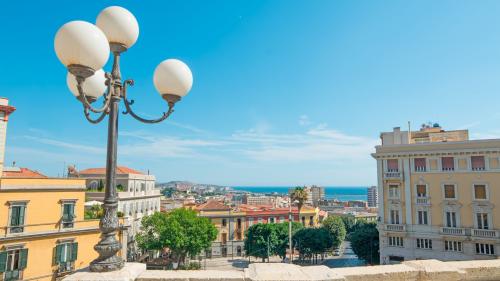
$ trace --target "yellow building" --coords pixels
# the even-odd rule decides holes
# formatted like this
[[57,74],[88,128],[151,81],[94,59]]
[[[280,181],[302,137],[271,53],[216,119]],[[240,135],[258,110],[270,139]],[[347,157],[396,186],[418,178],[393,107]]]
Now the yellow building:
[[210,257],[223,256],[223,257],[230,256],[243,256],[244,252],[244,236],[246,228],[245,225],[245,213],[240,211],[239,209],[234,209],[218,201],[210,200],[206,203],[195,207],[195,209],[199,214],[199,216],[209,218],[218,231],[217,238],[212,244],[211,250],[205,254]]
[[[93,250],[93,246],[99,241],[99,220],[84,220],[85,180],[75,179],[48,178],[39,173],[25,168],[9,167],[4,167],[3,175],[0,181],[0,219],[0,252],[0,276],[2,281],[17,280],[54,280],[74,270],[87,267],[91,261],[97,257],[97,253]],[[121,242],[126,245],[125,241]]]
[[378,178],[380,248],[381,264],[415,259],[466,260],[498,258],[500,250],[500,214],[499,210],[500,202],[500,139],[486,140],[468,140],[468,130],[444,131],[436,124],[432,126],[425,126],[419,131],[408,133],[396,128],[391,132],[381,134],[382,145],[376,146],[376,152],[372,156],[377,160]]

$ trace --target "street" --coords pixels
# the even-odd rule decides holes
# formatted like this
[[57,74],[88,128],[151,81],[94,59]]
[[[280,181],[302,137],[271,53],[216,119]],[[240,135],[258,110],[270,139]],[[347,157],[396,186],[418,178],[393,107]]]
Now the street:
[[323,262],[322,264],[327,266],[331,268],[344,267],[362,266],[366,264],[363,260],[358,259],[356,255],[353,252],[349,241],[344,241],[341,247],[342,251],[340,256],[336,256],[330,257]]

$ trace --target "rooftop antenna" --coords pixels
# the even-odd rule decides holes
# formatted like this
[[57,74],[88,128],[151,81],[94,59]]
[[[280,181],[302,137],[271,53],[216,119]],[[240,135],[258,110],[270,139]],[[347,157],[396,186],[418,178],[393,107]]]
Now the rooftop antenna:
[[411,123],[412,122],[408,121],[408,143],[411,144]]

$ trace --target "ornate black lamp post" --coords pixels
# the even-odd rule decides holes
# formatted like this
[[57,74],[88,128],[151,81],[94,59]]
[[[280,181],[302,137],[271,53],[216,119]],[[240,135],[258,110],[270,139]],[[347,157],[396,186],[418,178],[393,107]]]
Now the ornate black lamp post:
[[[94,248],[99,254],[98,258],[91,262],[89,270],[97,272],[115,271],[123,267],[124,263],[121,257],[115,254],[122,248],[116,237],[118,226],[117,208],[118,202],[115,178],[116,174],[119,101],[123,100],[126,109],[122,114],[127,114],[144,123],[156,123],[165,120],[173,111],[174,104],[190,91],[192,84],[192,74],[187,65],[177,59],[169,59],[162,62],[158,65],[154,73],[154,84],[161,96],[168,104],[168,109],[160,118],[151,120],[140,117],[130,108],[134,101],[127,98],[127,86],[133,86],[133,80],[129,79],[122,82],[120,68],[120,56],[137,41],[139,29],[136,18],[127,10],[116,5],[105,9],[98,15],[96,25],[82,21],[73,21],[65,24],[58,31],[55,38],[55,50],[59,60],[68,68],[67,83],[71,91],[83,105],[85,116],[89,122],[96,124],[100,122],[108,115],[108,128],[105,195],[104,200],[104,214],[100,222],[101,239]],[[107,62],[111,51],[114,59],[111,73],[106,73],[101,69]],[[103,106],[97,108],[91,105],[103,95]],[[93,120],[89,111],[100,114]]]

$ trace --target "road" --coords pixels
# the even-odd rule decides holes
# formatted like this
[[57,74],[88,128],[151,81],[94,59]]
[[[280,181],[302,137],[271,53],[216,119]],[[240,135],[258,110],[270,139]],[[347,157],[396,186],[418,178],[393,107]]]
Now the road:
[[336,256],[330,257],[323,262],[322,264],[327,266],[331,268],[341,267],[345,267],[362,266],[366,264],[363,260],[358,259],[358,258],[353,252],[349,241],[345,241],[342,245],[343,249],[342,253],[340,256]]

